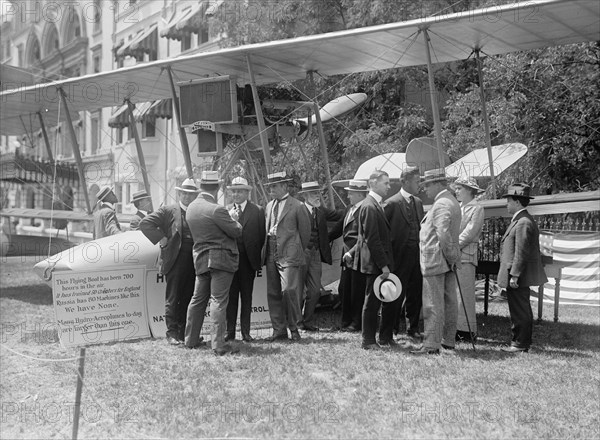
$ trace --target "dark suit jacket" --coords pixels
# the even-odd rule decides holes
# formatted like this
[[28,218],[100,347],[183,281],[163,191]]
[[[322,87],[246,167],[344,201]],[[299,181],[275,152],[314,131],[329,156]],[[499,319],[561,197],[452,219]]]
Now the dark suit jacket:
[[162,274],[168,274],[173,266],[178,256],[180,250],[182,237],[181,233],[183,226],[183,222],[179,203],[172,205],[162,206],[156,211],[148,215],[141,220],[139,224],[139,229],[154,245],[166,237],[166,243],[161,245],[161,264],[160,270]]
[[130,222],[130,229],[133,230],[138,230],[139,228],[139,224],[144,217],[146,217],[144,213],[138,210],[131,219]]
[[[288,196],[277,226],[277,261],[282,267],[300,266],[305,264],[305,250],[309,244],[311,232],[311,220],[307,210],[303,203],[291,196]],[[271,221],[274,201],[270,201],[267,205],[266,210],[266,228],[267,234]],[[265,263],[266,253],[266,246],[263,246],[263,264]]]
[[[403,263],[405,257],[405,246],[409,237],[409,215],[408,211],[409,207],[406,201],[399,191],[385,201],[384,211],[391,227],[391,234],[393,258],[396,266]],[[415,206],[417,214],[417,222],[420,230],[420,224],[424,216],[424,211],[422,202],[420,198],[414,197]],[[419,238],[417,234],[417,243]]]
[[[332,261],[331,249],[329,244],[328,231],[328,221],[338,221],[343,213],[344,211],[340,210],[340,211],[333,210],[323,206],[317,208],[317,217],[319,246],[321,261],[331,265]],[[311,225],[312,223],[312,215],[306,206],[306,204],[304,204],[311,218]]]
[[541,256],[539,244],[539,231],[535,221],[527,211],[521,211],[508,227],[501,241],[501,256],[500,267],[498,275],[498,283],[500,287],[507,288],[509,285],[509,277],[512,276],[518,277],[518,281],[519,287],[534,286],[538,286],[546,282],[547,278],[541,262]]
[[348,206],[344,212],[342,217],[332,228],[329,233],[329,241],[332,241],[343,235],[342,257],[340,265],[345,266],[343,259],[343,255],[351,250],[356,244],[358,237],[358,215],[360,206],[356,209],[346,225],[344,224],[347,213],[352,209],[352,206]]
[[261,253],[265,240],[266,235],[265,220],[265,213],[263,208],[249,201],[247,201],[240,223],[242,226],[242,239],[247,256],[252,268],[256,271],[260,270],[261,266]]
[[93,219],[94,229],[93,238],[97,239],[113,235],[121,232],[121,228],[118,220],[115,211],[106,204],[102,203],[99,208],[94,214]]
[[[390,226],[382,208],[379,204],[371,195],[367,195],[360,206],[358,216],[358,223],[359,239],[351,252],[353,255],[353,269],[366,274],[378,274],[382,272],[382,268],[386,266],[391,270],[393,267],[393,260],[390,231]],[[364,246],[360,242],[360,237],[361,233],[364,241]]]
[[237,221],[233,220],[225,207],[216,203],[215,199],[209,193],[201,192],[198,198],[189,205],[186,214],[186,219],[194,240],[193,254],[196,274],[200,275],[213,269],[231,272],[237,271],[239,262],[238,255],[239,255],[236,238],[242,236],[242,227]]

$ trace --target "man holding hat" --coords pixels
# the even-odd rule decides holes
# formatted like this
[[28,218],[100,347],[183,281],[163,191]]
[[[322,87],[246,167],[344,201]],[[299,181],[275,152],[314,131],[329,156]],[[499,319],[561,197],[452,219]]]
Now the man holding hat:
[[121,232],[121,228],[115,212],[115,204],[119,201],[111,188],[105,185],[96,195],[98,202],[98,208],[94,214],[94,229],[93,238],[97,239],[113,235]]
[[186,217],[194,239],[194,258],[196,281],[193,297],[188,307],[185,334],[185,343],[188,348],[195,348],[201,343],[200,334],[203,324],[207,305],[210,299],[210,316],[212,321],[211,338],[213,352],[218,356],[238,352],[235,348],[225,343],[226,321],[226,312],[232,279],[238,268],[238,249],[236,239],[242,235],[242,226],[237,222],[238,214],[235,210],[230,214],[225,207],[216,203],[221,182],[217,171],[203,171],[200,183],[201,195],[190,204]]
[[139,224],[142,219],[148,214],[152,212],[152,201],[150,197],[145,190],[141,190],[134,193],[131,201],[134,205],[136,207],[137,211],[133,217],[130,222],[130,229],[135,230],[139,229]]
[[236,239],[239,252],[239,266],[233,277],[229,293],[229,300],[226,313],[227,323],[227,332],[224,340],[231,340],[235,339],[236,322],[239,299],[241,299],[240,314],[240,322],[242,338],[245,342],[250,342],[254,339],[250,335],[253,286],[256,273],[262,268],[261,253],[266,234],[264,209],[249,200],[252,188],[244,177],[235,177],[227,188],[231,193],[234,203],[230,210],[232,218],[237,214],[238,220],[242,227],[242,235]]
[[461,217],[460,207],[457,201],[447,188],[447,180],[444,169],[433,169],[425,172],[422,180],[422,184],[428,197],[435,201],[421,223],[420,238],[420,265],[423,276],[423,293],[424,338],[422,348],[410,352],[414,354],[439,354],[441,347],[452,350],[455,345],[458,289],[455,271],[456,265],[460,264],[459,236]]
[[419,191],[420,173],[418,167],[408,167],[402,171],[400,176],[401,188],[399,192],[387,199],[384,208],[388,220],[391,226],[391,241],[395,266],[393,271],[401,280],[403,287],[402,294],[398,300],[383,304],[381,326],[379,340],[380,345],[395,344],[393,337],[394,330],[399,324],[402,315],[407,317],[407,335],[415,340],[420,340],[419,323],[422,305],[422,276],[419,264],[419,237],[420,223],[424,216],[423,204],[418,195]]
[[300,328],[306,331],[318,331],[315,321],[314,312],[320,297],[321,287],[322,262],[332,265],[332,257],[328,237],[327,221],[337,221],[342,214],[321,205],[321,188],[317,181],[312,182],[302,183],[300,194],[305,198],[304,204],[309,213],[311,221],[311,231],[309,243],[306,252],[306,263],[302,268],[302,273],[304,296],[301,292],[301,309],[304,303],[303,315],[299,323]]
[[166,333],[168,343],[172,345],[183,344],[185,328],[187,308],[193,293],[195,281],[194,264],[192,255],[193,243],[193,238],[186,219],[186,212],[190,203],[198,196],[199,191],[193,179],[189,178],[183,181],[181,187],[176,187],[179,199],[178,203],[161,207],[156,211],[144,217],[139,224],[139,228],[146,237],[154,244],[162,240],[160,256],[160,273],[166,277],[165,311]]
[[512,353],[527,352],[532,342],[533,315],[530,303],[530,286],[538,286],[546,282],[547,278],[542,265],[539,243],[539,231],[535,221],[526,209],[531,199],[530,193],[531,187],[521,182],[508,187],[507,193],[503,195],[507,200],[507,207],[508,213],[513,215],[511,223],[507,228],[501,242],[501,248],[500,267],[498,275],[498,285],[506,289],[511,322],[512,338],[511,345],[501,350]]
[[267,279],[267,296],[270,315],[273,328],[273,335],[268,339],[272,342],[278,340],[288,340],[287,328],[290,330],[292,340],[297,341],[301,339],[298,329],[298,323],[302,318],[300,307],[300,301],[302,290],[301,266],[305,264],[305,250],[309,244],[311,232],[311,221],[308,211],[300,201],[289,195],[288,182],[292,180],[284,171],[269,174],[267,183],[272,200],[266,206],[266,226],[267,238],[263,251],[263,257],[266,265]]
[[[361,317],[365,294],[366,278],[360,271],[353,269],[353,264],[351,260],[347,262],[342,258],[341,264],[342,270],[340,278],[339,289],[342,302],[342,315],[341,330],[348,332],[357,332],[362,330]],[[344,188],[347,192],[350,203],[343,218],[336,223],[329,234],[329,242],[341,236],[343,237],[343,255],[349,252],[356,244],[358,237],[358,215],[359,209],[369,190],[365,180],[351,180],[348,186]]]

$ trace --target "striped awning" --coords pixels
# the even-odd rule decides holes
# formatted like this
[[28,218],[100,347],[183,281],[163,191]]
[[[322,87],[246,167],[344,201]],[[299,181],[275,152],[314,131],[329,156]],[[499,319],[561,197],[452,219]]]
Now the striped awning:
[[[157,118],[162,118],[171,119],[172,115],[172,103],[171,99],[164,99],[162,100],[152,101],[135,104],[135,108],[133,112],[136,122],[141,122],[147,120],[154,120]],[[128,105],[124,104],[115,111],[108,122],[109,127],[116,128],[124,128],[129,127],[129,120]]]
[[210,6],[210,2],[206,1],[200,1],[198,2],[182,2],[185,3],[192,3],[175,12],[165,28],[160,32],[160,36],[163,37],[176,40],[181,40],[192,33],[198,33],[200,29],[206,26],[205,14]]
[[149,54],[152,58],[156,59],[157,55],[158,37],[158,24],[154,24],[146,29],[142,30],[129,42],[125,43],[116,50],[115,58],[118,60],[127,56],[131,56],[137,59],[142,58],[145,53]]

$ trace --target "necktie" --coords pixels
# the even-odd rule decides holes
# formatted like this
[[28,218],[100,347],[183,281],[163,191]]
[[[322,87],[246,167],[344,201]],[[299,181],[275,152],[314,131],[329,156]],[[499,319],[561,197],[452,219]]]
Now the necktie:
[[317,219],[317,210],[314,206],[313,209],[313,226],[316,230],[318,228]]
[[236,204],[236,209],[238,216],[238,222],[241,222],[242,220],[243,212],[241,206],[242,205]]
[[277,223],[279,211],[279,206],[280,200],[278,199],[276,199],[274,203],[272,215],[271,224],[271,228],[273,228]]

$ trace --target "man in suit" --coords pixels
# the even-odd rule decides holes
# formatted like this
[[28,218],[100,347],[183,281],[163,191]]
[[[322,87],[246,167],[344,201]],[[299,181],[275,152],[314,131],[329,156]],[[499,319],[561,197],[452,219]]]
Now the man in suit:
[[250,336],[250,329],[253,286],[256,273],[262,268],[261,253],[266,234],[264,209],[251,202],[249,199],[252,188],[244,177],[235,177],[227,188],[231,193],[234,203],[230,211],[231,217],[238,215],[238,221],[242,226],[242,235],[236,239],[239,252],[239,266],[233,277],[229,294],[229,301],[227,307],[227,333],[225,337],[225,341],[235,339],[236,321],[239,301],[241,297],[240,318],[241,333],[243,341],[250,342],[254,339]]
[[374,293],[374,285],[376,278],[380,276],[384,279],[388,277],[393,266],[393,260],[390,231],[390,226],[381,204],[390,189],[389,175],[385,171],[377,170],[370,175],[369,182],[370,191],[360,206],[358,217],[358,237],[356,245],[343,256],[345,263],[353,261],[353,269],[365,274],[366,278],[365,298],[362,313],[362,348],[369,350],[376,350],[381,348],[376,341],[378,314],[381,306],[381,302]]
[[[366,284],[365,274],[353,269],[353,261],[345,262],[343,257],[341,263],[342,269],[339,286],[342,304],[341,330],[347,332],[357,332],[362,330],[362,308],[364,303]],[[368,192],[367,182],[363,180],[351,180],[348,187],[344,188],[347,192],[350,203],[343,218],[335,224],[329,234],[329,240],[332,241],[341,236],[343,237],[343,255],[350,251],[356,244],[358,236],[358,217],[359,209]]]
[[320,297],[321,289],[322,262],[332,265],[332,257],[328,237],[328,228],[327,221],[337,221],[342,214],[321,205],[321,186],[315,181],[303,183],[301,189],[298,194],[302,195],[311,220],[311,231],[310,238],[306,253],[306,263],[302,268],[302,275],[304,295],[301,294],[301,307],[304,302],[303,314],[298,326],[305,331],[313,332],[319,330],[315,323],[314,311]]
[[422,184],[428,197],[435,201],[421,223],[420,238],[420,265],[423,276],[423,293],[424,338],[422,348],[410,352],[414,354],[439,354],[442,347],[448,350],[454,350],[455,341],[457,314],[457,302],[458,290],[455,270],[460,261],[459,237],[461,218],[461,210],[458,202],[446,187],[448,183],[443,169],[436,169],[425,172]]
[[113,235],[121,232],[121,228],[115,212],[115,204],[119,201],[110,187],[104,186],[96,195],[98,202],[98,207],[93,216],[94,229],[93,238],[97,239]]
[[424,216],[423,204],[420,198],[416,197],[419,192],[420,174],[418,167],[409,167],[402,171],[400,178],[401,184],[400,191],[386,200],[384,210],[391,227],[391,235],[394,264],[393,273],[397,275],[403,286],[401,296],[395,301],[383,304],[379,344],[393,344],[393,333],[395,328],[399,323],[400,317],[405,315],[407,319],[407,335],[414,340],[420,341],[419,323],[422,305],[422,276],[419,264],[419,237],[420,223]]
[[501,248],[500,266],[498,276],[498,285],[506,290],[511,320],[512,340],[510,346],[501,349],[511,353],[528,352],[532,340],[533,318],[530,302],[530,286],[538,286],[546,282],[547,278],[542,265],[539,244],[539,231],[535,221],[526,209],[531,199],[529,185],[519,183],[508,187],[507,193],[503,195],[507,200],[507,209],[509,214],[513,214],[512,220],[502,239]]
[[194,239],[194,247],[193,251],[196,280],[193,296],[188,307],[185,334],[185,345],[189,348],[195,348],[201,343],[200,334],[203,324],[207,305],[210,299],[210,316],[212,321],[211,346],[214,353],[220,356],[238,351],[224,341],[226,327],[226,312],[232,279],[238,268],[239,254],[236,239],[242,236],[242,226],[237,222],[238,214],[236,210],[230,214],[225,207],[217,203],[218,190],[221,183],[217,171],[204,171],[200,183],[200,196],[189,205],[186,218]]
[[180,187],[176,187],[179,199],[177,204],[162,206],[156,211],[144,217],[138,227],[146,237],[154,244],[161,241],[160,264],[160,273],[166,277],[165,308],[165,319],[167,330],[166,334],[168,343],[172,345],[183,344],[185,328],[187,308],[193,294],[195,281],[194,264],[192,255],[193,243],[193,238],[186,219],[186,212],[190,203],[198,196],[199,191],[193,179],[185,179]]
[[143,218],[147,215],[152,212],[152,201],[150,197],[145,190],[141,190],[134,193],[131,201],[137,209],[136,213],[130,221],[130,230],[139,230],[139,224]]
[[297,341],[301,339],[297,326],[302,317],[300,309],[300,301],[302,290],[301,266],[305,264],[305,250],[309,243],[311,231],[311,220],[307,210],[301,202],[289,195],[288,184],[292,179],[288,178],[285,171],[269,174],[267,183],[272,199],[266,206],[266,224],[267,238],[263,251],[263,257],[266,265],[267,279],[267,296],[270,315],[273,328],[273,335],[268,339],[272,342],[278,340],[288,340],[287,328],[290,330],[292,340]]

